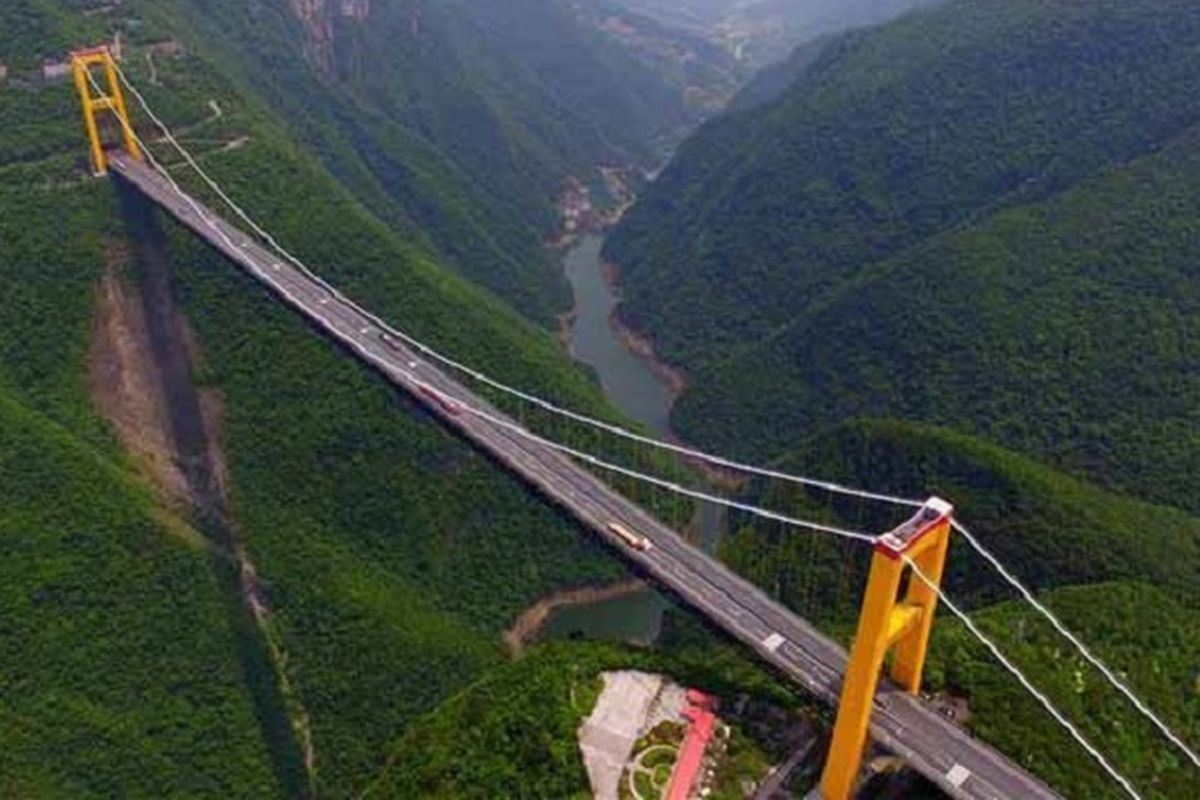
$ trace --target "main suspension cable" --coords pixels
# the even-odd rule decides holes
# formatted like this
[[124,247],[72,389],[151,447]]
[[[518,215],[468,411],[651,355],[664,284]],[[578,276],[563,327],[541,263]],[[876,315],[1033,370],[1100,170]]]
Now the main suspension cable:
[[970,633],[986,647],[992,655],[1050,714],[1119,785],[1135,800],[1142,800],[1129,780],[1112,766],[1105,756],[1083,736],[1073,723],[1039,690],[1034,686],[1021,670],[1005,656],[994,642],[982,632],[971,618],[954,604],[937,582],[931,580],[909,556],[903,554],[902,559],[911,569],[913,574],[937,594],[941,603],[960,619]]
[[[535,434],[517,423],[486,411],[449,395],[407,370],[389,363],[388,368],[398,373],[417,389],[429,393],[444,402],[453,404],[462,411],[544,447],[570,456],[602,469],[653,485],[675,493],[743,512],[790,526],[831,534],[845,538],[873,544],[876,537],[860,532],[788,516],[776,512],[685,487],[679,484],[618,465],[593,455]],[[204,207],[187,193],[145,147],[144,142],[134,133],[152,165],[165,178],[176,193],[190,205],[207,227],[211,228],[229,248],[245,253],[245,246],[233,241],[223,229],[204,211]],[[302,306],[303,302],[267,273],[259,272],[260,276],[295,306]],[[345,340],[369,360],[374,361],[378,358],[352,338]]]
[[1102,673],[1109,683],[1130,701],[1141,714],[1145,717],[1196,766],[1200,767],[1200,756],[1191,748],[1151,709],[1098,657],[1045,605],[1018,579],[1009,571],[997,557],[980,542],[978,538],[956,519],[951,521],[954,529],[997,570],[1007,583],[1014,587],[1033,608],[1049,621],[1055,630],[1072,644],[1084,658]]
[[223,202],[276,252],[330,292],[378,325],[427,356],[483,384],[554,414],[617,436],[720,468],[801,485],[847,496],[910,507],[921,507],[923,501],[860,489],[822,480],[740,462],[704,451],[638,433],[564,407],[495,379],[476,369],[445,355],[363,308],[329,283],[281,244],[225,192],[178,140],[167,125],[151,108],[147,100],[117,65],[116,70],[120,80],[163,134],[163,138],[175,148],[188,164]]
[[[117,64],[118,77],[169,142],[213,192],[272,248],[314,282],[389,333],[425,355],[477,381],[544,410],[625,439],[733,471],[793,483],[841,495],[918,508],[923,501],[869,491],[773,469],[747,464],[675,443],[647,436],[566,408],[502,382],[448,356],[399,329],[353,301],[286,249],[224,191],[179,141]],[[1141,713],[1196,766],[1200,767],[1200,757],[1078,638],[963,525],[955,519],[954,528],[977,551],[1105,677]],[[697,499],[746,512],[789,525],[814,529],[864,541],[874,541],[874,536],[830,526],[819,525],[692,489],[610,463],[536,435],[517,424],[496,418],[464,404],[465,410],[593,465]],[[189,202],[208,226],[215,228],[230,246],[242,250],[214,225],[147,149],[145,142],[134,133],[156,169],[165,176],[179,195]],[[99,89],[91,74],[88,79]]]

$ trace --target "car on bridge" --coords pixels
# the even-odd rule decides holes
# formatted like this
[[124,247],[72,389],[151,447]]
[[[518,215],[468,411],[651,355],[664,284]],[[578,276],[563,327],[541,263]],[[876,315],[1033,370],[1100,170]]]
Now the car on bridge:
[[635,550],[643,552],[650,550],[653,545],[646,536],[640,534],[636,534],[620,522],[614,521],[608,523],[608,530],[623,541],[630,547]]
[[462,410],[460,405],[452,400],[447,396],[435,390],[424,384],[418,384],[417,389],[439,407],[446,413],[452,416],[457,416],[461,414]]

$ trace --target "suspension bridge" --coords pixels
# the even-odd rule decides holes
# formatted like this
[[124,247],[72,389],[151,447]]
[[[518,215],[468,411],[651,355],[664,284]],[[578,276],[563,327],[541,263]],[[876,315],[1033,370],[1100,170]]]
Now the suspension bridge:
[[[943,592],[939,581],[953,530],[963,534],[1178,747],[1200,767],[1200,759],[952,517],[951,505],[937,498],[915,502],[753,467],[655,440],[591,419],[500,383],[442,355],[354,303],[283,248],[227,196],[176,141],[104,49],[76,53],[74,64],[96,174],[111,173],[174,218],[341,346],[421,404],[433,416],[578,520],[633,564],[813,696],[839,709],[819,796],[837,800],[853,796],[868,735],[954,798],[984,800],[1056,798],[1054,790],[935,710],[920,698],[921,675],[934,614],[941,600],[1124,790],[1136,799],[1135,789],[1025,677]],[[807,621],[695,545],[596,475],[607,470],[695,498],[719,502],[780,522],[864,542],[874,550],[857,634],[850,654]],[[569,418],[716,465],[914,507],[913,518],[882,535],[868,535],[736,503],[623,467],[533,432],[449,374],[457,372]],[[156,161],[130,121],[121,90],[122,84],[136,95],[168,140],[244,223],[236,226],[187,191]],[[103,143],[98,114],[115,116],[122,146],[110,147]],[[109,86],[102,88],[91,71],[101,66]],[[888,653],[895,654],[886,678],[880,677]]]

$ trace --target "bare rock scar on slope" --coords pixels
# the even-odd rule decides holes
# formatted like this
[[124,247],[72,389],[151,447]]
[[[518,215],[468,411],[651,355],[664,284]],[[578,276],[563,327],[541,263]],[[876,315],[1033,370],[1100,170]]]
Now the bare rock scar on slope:
[[[210,535],[216,567],[232,597],[233,627],[243,635],[240,649],[263,652],[275,668],[273,681],[250,687],[266,720],[264,734],[275,745],[281,777],[303,770],[302,786],[292,785],[297,795],[311,795],[315,780],[316,761],[309,719],[286,669],[287,656],[271,622],[267,596],[247,551],[230,504],[228,467],[223,446],[224,402],[218,389],[199,389],[193,380],[199,352],[195,334],[175,303],[162,234],[137,206],[127,206],[138,240],[111,240],[106,247],[105,271],[95,287],[95,307],[87,365],[88,386],[97,411],[109,422],[116,438],[149,485],[155,489],[172,516],[186,517]],[[303,763],[297,770],[288,764]]]

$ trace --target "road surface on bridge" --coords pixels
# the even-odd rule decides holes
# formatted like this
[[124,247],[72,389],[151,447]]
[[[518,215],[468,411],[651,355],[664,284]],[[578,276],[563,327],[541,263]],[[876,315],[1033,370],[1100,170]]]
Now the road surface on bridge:
[[[458,403],[517,424],[431,364],[360,311],[285,260],[274,255],[194,199],[185,200],[160,174],[122,152],[111,154],[110,169],[364,361],[420,402],[427,410],[563,508],[663,585],[810,693],[832,706],[837,704],[847,656],[843,648],[710,555],[693,546],[573,460],[547,446],[453,406]],[[881,682],[870,727],[873,738],[954,797],[966,800],[1037,800],[1059,796],[993,749],[894,686]],[[634,550],[607,529],[615,520],[646,536],[653,546],[644,551]]]

